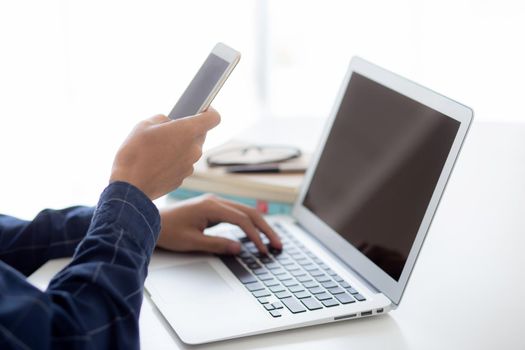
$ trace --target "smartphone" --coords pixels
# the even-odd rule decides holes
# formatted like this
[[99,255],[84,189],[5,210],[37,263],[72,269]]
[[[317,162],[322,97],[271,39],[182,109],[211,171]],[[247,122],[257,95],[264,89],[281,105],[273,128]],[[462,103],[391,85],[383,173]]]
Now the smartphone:
[[239,52],[222,43],[217,43],[192,80],[170,113],[168,118],[176,119],[200,113],[207,109],[237,64],[241,56]]

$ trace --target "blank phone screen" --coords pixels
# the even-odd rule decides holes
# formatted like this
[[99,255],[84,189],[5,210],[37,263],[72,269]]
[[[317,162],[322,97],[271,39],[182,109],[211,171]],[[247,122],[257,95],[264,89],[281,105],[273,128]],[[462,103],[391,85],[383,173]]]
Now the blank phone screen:
[[199,110],[229,66],[228,62],[213,54],[210,54],[207,58],[174,107],[170,113],[168,118],[175,119],[197,114]]

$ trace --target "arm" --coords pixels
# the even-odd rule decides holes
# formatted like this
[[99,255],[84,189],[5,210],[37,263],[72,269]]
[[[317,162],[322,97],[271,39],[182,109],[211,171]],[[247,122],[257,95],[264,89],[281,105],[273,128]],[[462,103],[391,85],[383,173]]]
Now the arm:
[[77,247],[72,262],[52,280],[46,292],[41,292],[26,282],[24,276],[0,261],[0,348],[43,349],[56,348],[75,349],[134,349],[139,347],[138,319],[148,262],[160,229],[160,219],[158,211],[151,201],[179,186],[184,178],[191,173],[193,164],[202,154],[201,148],[207,131],[219,123],[218,113],[210,111],[201,114],[172,121],[163,116],[157,116],[139,123],[119,150],[114,162],[109,185],[102,194],[86,236]]
[[160,229],[160,219],[158,211],[152,202],[139,190],[130,184],[118,182],[110,185],[102,194],[88,232],[77,248],[72,262],[52,280],[47,291],[42,292],[30,285],[23,276],[4,264],[0,265],[0,347],[42,349],[53,348],[82,349],[86,348],[107,349],[123,349],[138,348],[138,319],[142,298],[143,285],[147,272],[147,266]]
[[26,221],[7,216],[0,215],[0,260],[27,276],[33,272],[50,259],[72,256],[75,248],[87,232],[93,213],[93,208],[81,207],[73,207],[61,210],[45,210],[41,212],[31,221]]

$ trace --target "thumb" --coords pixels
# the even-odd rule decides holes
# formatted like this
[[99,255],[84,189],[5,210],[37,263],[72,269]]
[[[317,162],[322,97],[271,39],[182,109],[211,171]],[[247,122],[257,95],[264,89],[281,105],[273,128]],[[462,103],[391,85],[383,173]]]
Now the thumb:
[[209,130],[217,126],[220,122],[220,116],[218,112],[211,107],[207,110],[199,114],[179,119],[181,121],[187,122],[192,124],[197,134],[204,134]]
[[203,234],[203,235],[196,236],[195,249],[197,250],[219,254],[230,254],[234,255],[240,253],[241,247],[239,242],[228,239],[223,237],[211,236]]

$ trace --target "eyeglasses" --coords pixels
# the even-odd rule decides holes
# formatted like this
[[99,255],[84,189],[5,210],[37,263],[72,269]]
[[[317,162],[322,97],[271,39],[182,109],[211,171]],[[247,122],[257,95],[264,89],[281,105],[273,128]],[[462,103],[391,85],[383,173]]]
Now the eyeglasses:
[[290,146],[251,145],[249,146],[238,147],[221,150],[209,155],[206,159],[208,165],[212,166],[252,165],[282,162],[301,156],[301,152],[298,148]]

